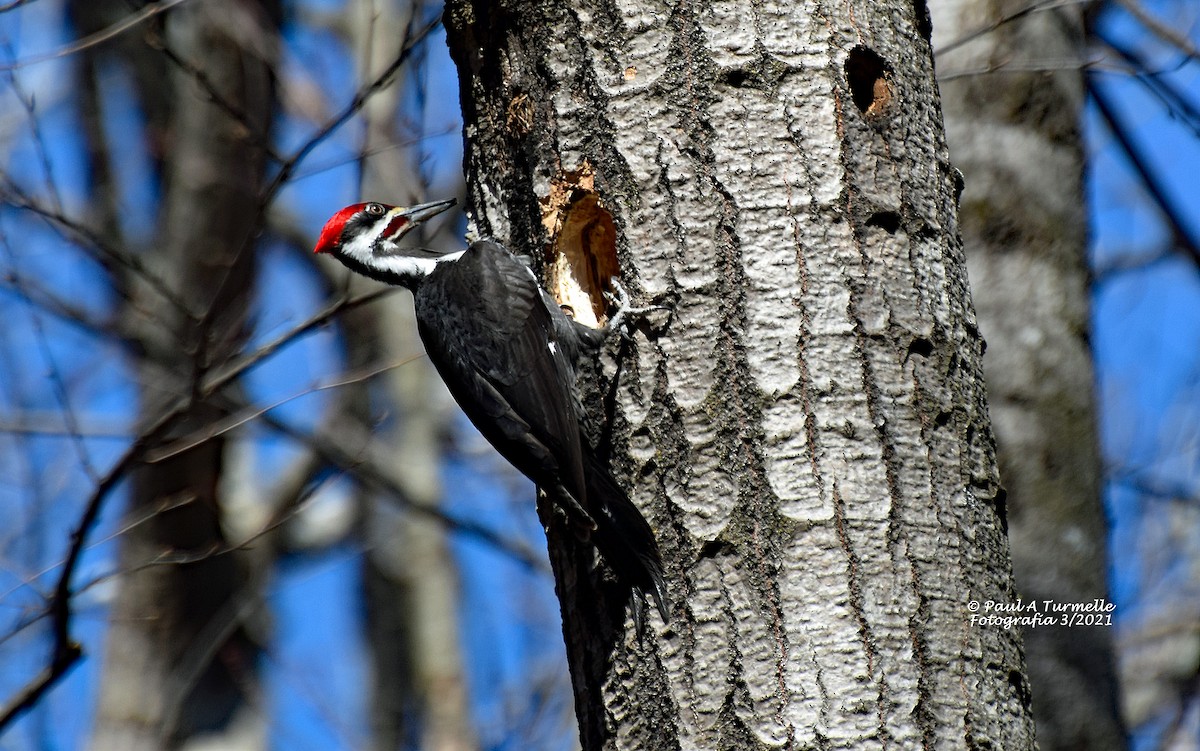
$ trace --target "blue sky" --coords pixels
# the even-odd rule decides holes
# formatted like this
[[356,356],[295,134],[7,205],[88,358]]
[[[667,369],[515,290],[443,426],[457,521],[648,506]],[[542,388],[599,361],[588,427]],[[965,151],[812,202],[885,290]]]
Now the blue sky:
[[[1142,486],[1149,482],[1196,496],[1200,455],[1200,277],[1194,262],[1164,250],[1168,234],[1103,124],[1092,111],[1086,117],[1092,265],[1098,270],[1129,266],[1100,276],[1094,288],[1093,326],[1105,461],[1122,474],[1105,492],[1112,523],[1114,596],[1123,619],[1153,611],[1167,597],[1189,591],[1186,546],[1177,539],[1159,540],[1158,500],[1148,500]],[[0,516],[0,636],[40,608],[82,499],[93,483],[78,453],[103,472],[123,448],[137,388],[116,344],[30,305],[10,282],[0,291],[0,419],[9,425],[20,415],[61,427],[62,383],[88,437],[75,442],[58,435],[0,431]],[[470,691],[481,737],[491,749],[569,748],[572,729],[561,724],[571,702],[550,577],[473,538],[456,538],[452,547],[461,566],[463,642],[471,663]],[[273,745],[278,748],[353,748],[366,736],[360,592],[356,581],[362,553],[351,545],[336,545],[317,554],[289,556],[275,570],[269,596],[275,631],[264,664]],[[0,91],[0,170],[30,191],[61,200],[68,213],[81,215],[86,187],[68,57],[10,69]],[[39,219],[4,206],[0,210],[0,265],[102,319],[115,304],[96,263]],[[75,629],[90,656],[0,743],[0,749],[76,748],[88,727],[111,583],[101,581],[80,594]],[[1195,236],[1200,235],[1200,138],[1187,119],[1170,116],[1135,80],[1106,72],[1100,79],[1187,216]],[[494,481],[497,462],[472,450],[450,453],[442,470],[451,513],[478,520],[535,551],[545,550],[528,483],[513,476],[514,487]],[[461,156],[454,77],[440,32],[428,42],[426,77],[411,98],[428,137],[418,142],[432,198],[456,183]],[[312,237],[330,212],[357,198],[359,130],[352,123],[312,153],[278,200]],[[104,79],[113,132],[134,135],[113,141],[128,188],[121,198],[129,236],[152,238],[156,192],[138,136],[143,127],[121,75]],[[255,306],[255,342],[266,341],[301,321],[322,303],[309,266],[280,242],[263,246],[273,289],[264,289]],[[247,389],[261,402],[303,392],[340,371],[335,331],[322,329],[297,341],[247,376]],[[351,60],[329,34],[293,24],[286,32],[285,71],[327,93],[330,112],[342,107],[354,92]],[[0,16],[0,65],[55,50],[70,41],[58,1],[41,0]],[[1200,102],[1200,63],[1159,52],[1154,40],[1119,11],[1110,11],[1105,31],[1152,56],[1166,78]],[[36,626],[0,642],[0,697],[9,697],[43,664],[48,635]],[[114,502],[104,517],[75,580],[89,583],[110,571],[121,509]],[[308,429],[330,397],[318,391],[278,407],[278,418]],[[264,475],[283,465],[296,448],[259,430],[254,461]],[[1147,4],[1165,16],[1188,18],[1179,30],[1200,41],[1200,10],[1175,1]],[[313,124],[289,115],[277,127],[281,151],[293,150],[315,130]],[[1177,545],[1181,555],[1164,566],[1141,559],[1145,545]],[[334,482],[314,504],[344,503],[347,488]],[[465,420],[458,427],[464,447],[480,441]],[[341,3],[325,0],[289,3],[329,11]]]

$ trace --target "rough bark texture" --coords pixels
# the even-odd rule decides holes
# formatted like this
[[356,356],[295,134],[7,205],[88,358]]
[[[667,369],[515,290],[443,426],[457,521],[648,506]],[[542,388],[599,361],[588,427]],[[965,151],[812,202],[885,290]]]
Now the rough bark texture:
[[[614,249],[623,277],[641,298],[672,303],[671,320],[611,349],[590,407],[612,415],[596,439],[659,535],[673,592],[672,620],[634,633],[620,590],[592,566],[592,555],[553,514],[547,514],[584,748],[1033,748],[1033,732],[1020,641],[1016,631],[970,624],[969,601],[1015,601],[981,370],[982,343],[970,305],[956,218],[956,178],[945,147],[923,3],[859,1],[833,5],[786,2],[458,2],[446,8],[451,47],[461,74],[469,190],[479,231],[544,261],[547,249],[564,252],[543,213],[598,199],[615,232],[598,219],[571,250],[604,261]],[[570,184],[567,202],[553,197]]]
[[[1084,97],[1082,70],[1069,65],[1050,72],[1029,72],[1039,61],[1083,59],[1085,52],[1079,7],[1071,6],[1031,14],[938,55],[938,73],[952,78],[941,85],[953,160],[966,176],[960,218],[980,327],[989,344],[984,362],[1002,480],[1007,492],[1016,587],[1026,601],[1086,602],[1107,597],[1106,523],[1100,496],[1100,467],[1091,363],[1080,120]],[[1041,627],[1024,632],[1040,747],[1045,751],[1057,749],[1122,749],[1126,743],[1118,707],[1111,627]],[[1026,6],[1018,0],[937,0],[931,4],[937,50]]]
[[[230,107],[218,106],[195,74],[177,66],[156,84],[169,92],[171,118],[152,123],[167,129],[151,133],[169,145],[162,162],[163,213],[156,247],[143,261],[159,285],[134,272],[118,286],[132,295],[122,314],[147,358],[139,363],[144,423],[196,387],[198,376],[241,350],[255,266],[251,243],[260,219],[257,208],[265,159],[263,149],[273,104],[271,32],[278,6],[217,1],[187,6],[172,13],[165,28],[166,45],[181,59],[204,71],[204,78]],[[125,750],[179,748],[198,735],[220,733],[227,748],[255,747],[263,742],[263,725],[240,713],[255,691],[257,646],[246,626],[262,582],[249,575],[249,563],[240,555],[212,555],[225,545],[221,505],[224,441],[216,438],[168,459],[141,467],[133,475],[130,497],[132,513],[149,519],[123,532],[118,593],[113,606],[92,748]],[[222,412],[202,400],[163,437],[170,442],[209,424]],[[168,563],[177,556],[189,560],[179,565]],[[155,80],[141,70],[144,86]]]

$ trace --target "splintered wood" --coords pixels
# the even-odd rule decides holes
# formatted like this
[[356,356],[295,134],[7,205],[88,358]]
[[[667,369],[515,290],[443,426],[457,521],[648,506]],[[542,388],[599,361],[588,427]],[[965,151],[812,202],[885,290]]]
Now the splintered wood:
[[596,327],[602,326],[607,305],[603,292],[610,289],[609,280],[620,272],[616,254],[616,233],[611,214],[604,208],[595,189],[595,171],[586,160],[578,170],[564,170],[552,180],[549,195],[541,199],[542,220],[551,239],[546,258],[546,288],[560,304],[566,313],[585,325]]

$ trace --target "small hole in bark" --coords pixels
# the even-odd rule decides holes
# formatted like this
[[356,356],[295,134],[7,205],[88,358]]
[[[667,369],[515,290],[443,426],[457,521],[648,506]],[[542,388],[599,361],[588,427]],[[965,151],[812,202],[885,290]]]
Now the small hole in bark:
[[889,82],[890,68],[880,56],[869,48],[859,45],[850,50],[844,66],[853,101],[860,111],[869,116],[879,115],[892,99],[892,90]]
[[932,353],[933,349],[933,345],[931,341],[924,337],[916,337],[910,343],[908,347],[909,354],[915,354],[924,357],[929,357]]
[[890,234],[894,234],[899,229],[901,221],[901,217],[898,213],[890,211],[884,211],[871,214],[866,221],[866,226],[871,226],[880,227]]
[[702,546],[699,552],[699,558],[715,558],[730,553],[733,547],[726,542],[718,539],[705,542]]
[[750,75],[744,70],[738,69],[724,70],[720,76],[722,81],[733,88],[740,88],[745,85]]
[[1025,678],[1021,672],[1016,670],[1011,670],[1008,676],[1008,682],[1019,696],[1022,702],[1025,706],[1029,706],[1031,698],[1029,686]]

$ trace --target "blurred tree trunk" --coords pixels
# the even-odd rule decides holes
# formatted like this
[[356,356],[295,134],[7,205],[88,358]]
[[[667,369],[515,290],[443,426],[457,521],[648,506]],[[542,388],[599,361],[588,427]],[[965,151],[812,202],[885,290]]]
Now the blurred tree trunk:
[[[404,512],[393,500],[365,494],[362,531],[365,543],[364,577],[368,634],[373,664],[371,716],[374,748],[387,751],[412,745],[431,751],[460,751],[476,747],[464,673],[458,621],[458,570],[449,551],[445,525],[424,515]],[[343,317],[351,369],[373,363],[405,363],[385,374],[379,396],[390,414],[384,426],[375,425],[369,390],[360,389],[353,412],[387,445],[396,484],[404,489],[411,503],[434,506],[441,502],[440,445],[450,411],[448,397],[437,398],[443,389],[418,340],[411,294],[392,295]],[[362,184],[363,199],[408,205],[428,200],[410,148],[391,148],[404,139],[397,117],[409,80],[403,77],[368,100],[361,113],[367,127],[362,149],[367,154],[381,153],[365,160]],[[358,56],[360,80],[372,80],[395,59],[407,41],[413,5],[397,0],[359,0],[350,7],[350,43]],[[338,263],[336,275],[356,287],[366,288],[376,283],[346,272]],[[425,236],[410,240],[434,247]]]
[[599,284],[615,266],[643,300],[671,302],[674,314],[630,343],[614,342],[588,397],[590,409],[612,413],[596,441],[657,531],[673,589],[670,625],[653,616],[638,635],[621,596],[559,516],[546,511],[584,748],[941,747],[1027,749],[1035,747],[1020,640],[1015,630],[972,623],[969,602],[1015,602],[981,366],[982,343],[971,308],[956,218],[956,175],[946,152],[923,3],[702,2],[686,4],[457,0],[446,8],[450,43],[462,79],[468,182],[478,229],[554,268],[563,297],[577,313],[600,301]]
[[[167,15],[162,40],[185,65],[164,66],[159,52],[158,63],[135,73],[143,102],[165,98],[169,119],[150,113],[150,149],[160,148],[164,207],[155,248],[142,259],[149,271],[164,283],[165,291],[136,272],[117,282],[130,295],[122,316],[147,359],[139,363],[143,429],[165,406],[195,390],[203,373],[239,352],[244,341],[255,266],[252,242],[261,221],[258,208],[273,101],[273,70],[279,9],[273,1],[253,4],[218,0],[179,7]],[[157,463],[144,464],[133,475],[129,502],[134,515],[149,519],[123,532],[117,595],[113,604],[92,748],[128,751],[183,747],[201,735],[220,734],[225,748],[260,748],[265,742],[257,701],[257,643],[248,624],[260,598],[261,582],[242,553],[222,554],[223,439],[214,439]],[[221,414],[216,406],[200,400],[164,437],[164,444],[209,424]],[[115,12],[128,13],[125,3],[112,3]]]
[[[1089,301],[1081,124],[1084,90],[1082,67],[1060,64],[1055,71],[1035,71],[1039,61],[1081,61],[1086,57],[1080,6],[1069,5],[1028,15],[938,54],[938,73],[952,77],[942,83],[948,138],[954,160],[964,173],[965,181],[960,217],[973,295],[988,349],[984,362],[1002,481],[1007,492],[1015,581],[1026,601],[1088,602],[1108,596],[1105,516],[1100,495],[1101,478],[1089,333]],[[1111,627],[1042,628],[1024,631],[1039,743],[1043,751],[1125,748],[1125,734],[1119,711]],[[936,51],[1026,6],[1021,1],[936,0],[932,1]]]

